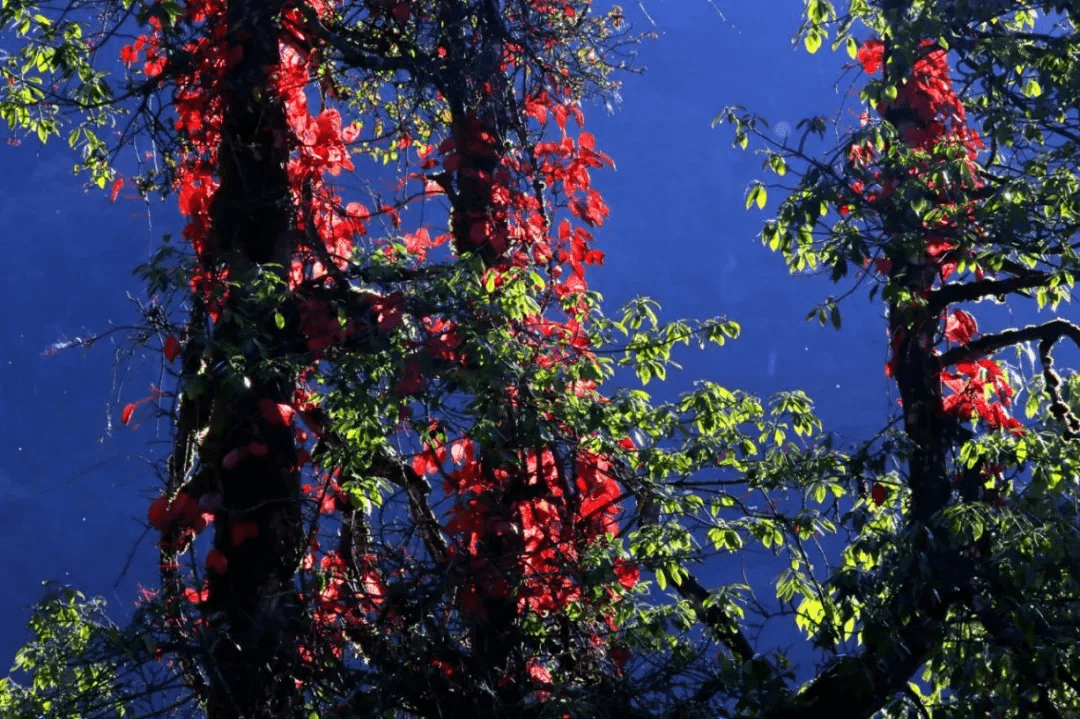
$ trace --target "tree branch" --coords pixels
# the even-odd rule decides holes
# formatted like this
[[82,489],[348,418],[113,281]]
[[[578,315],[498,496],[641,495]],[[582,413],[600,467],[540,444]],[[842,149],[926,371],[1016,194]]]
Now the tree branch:
[[1029,325],[1023,328],[1006,330],[998,333],[986,334],[961,346],[949,350],[938,357],[941,366],[946,367],[961,362],[969,361],[983,357],[1003,348],[1035,340],[1049,342],[1051,346],[1063,337],[1068,337],[1080,348],[1080,326],[1075,325],[1062,318],[1056,318],[1040,325]]
[[973,282],[949,284],[928,294],[927,303],[929,311],[937,313],[949,305],[958,302],[972,302],[991,296],[996,296],[1019,292],[1025,289],[1041,286],[1049,280],[1049,276],[1040,272],[1033,272],[1026,275],[999,280],[984,279]]
[[683,575],[678,578],[672,577],[672,582],[680,596],[691,603],[699,620],[706,625],[733,655],[747,662],[753,659],[754,655],[753,647],[740,630],[735,620],[728,616],[722,607],[717,605],[706,606],[710,594],[694,575],[683,569]]

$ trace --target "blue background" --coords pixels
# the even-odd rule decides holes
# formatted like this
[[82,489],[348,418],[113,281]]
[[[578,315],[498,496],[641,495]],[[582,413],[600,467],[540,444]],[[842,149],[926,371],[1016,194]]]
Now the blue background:
[[[592,269],[591,285],[605,295],[609,312],[637,294],[659,299],[665,319],[725,315],[741,323],[744,337],[720,350],[680,353],[685,369],[648,388],[657,399],[670,398],[699,378],[765,396],[779,390],[804,388],[816,401],[827,428],[852,442],[879,428],[889,410],[888,383],[882,372],[886,351],[881,306],[868,304],[861,290],[844,307],[844,325],[840,332],[803,321],[808,309],[836,289],[824,277],[796,278],[756,238],[767,212],[743,209],[747,183],[763,175],[760,156],[731,148],[728,131],[709,128],[712,117],[726,104],[742,104],[790,127],[812,113],[838,118],[842,129],[855,119],[837,115],[848,81],[833,89],[849,57],[825,49],[813,58],[790,44],[803,4],[801,0],[654,1],[626,7],[627,16],[643,31],[653,22],[661,37],[640,47],[638,61],[648,72],[624,77],[622,105],[611,115],[600,106],[586,106],[586,125],[619,170],[593,172],[593,182],[611,208],[611,218],[597,234],[597,247],[608,253],[605,266]],[[53,579],[108,598],[115,616],[122,617],[131,606],[138,578],[154,583],[156,553],[144,527],[146,509],[159,484],[150,465],[168,449],[169,426],[153,419],[145,406],[135,413],[136,431],[119,425],[120,408],[147,395],[159,378],[158,353],[139,354],[117,364],[123,331],[88,349],[73,348],[50,357],[42,353],[56,342],[95,334],[139,320],[127,293],[140,298],[144,288],[130,270],[147,259],[163,234],[182,227],[173,200],[147,205],[133,198],[110,204],[102,192],[86,192],[70,171],[74,159],[61,141],[42,149],[29,140],[19,148],[0,146],[0,225],[5,239],[7,268],[0,293],[0,409],[0,565],[0,665],[26,640],[27,609],[42,593],[42,580]],[[132,552],[131,570],[121,573]]]

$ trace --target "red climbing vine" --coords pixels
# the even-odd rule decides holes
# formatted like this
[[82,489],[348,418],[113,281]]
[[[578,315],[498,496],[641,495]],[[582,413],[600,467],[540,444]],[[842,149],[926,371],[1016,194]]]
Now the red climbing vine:
[[[977,260],[982,231],[973,219],[978,190],[984,185],[974,160],[986,148],[978,132],[969,127],[964,104],[953,89],[947,52],[928,40],[924,40],[909,74],[899,79],[888,97],[875,105],[876,113],[890,122],[912,158],[902,178],[875,166],[880,153],[869,140],[851,145],[847,164],[854,177],[850,188],[860,202],[880,213],[894,211],[898,186],[904,181],[908,193],[915,184],[936,209],[922,221],[923,257],[892,256],[889,251],[875,262],[874,270],[893,279],[905,274],[912,262],[935,268],[931,280],[923,280],[908,303],[926,299],[934,286],[943,286],[963,260],[979,280],[988,274]],[[957,363],[955,373],[943,367],[940,374],[942,386],[951,393],[942,398],[942,411],[962,422],[977,417],[989,430],[1006,429],[1022,434],[1021,423],[1007,412],[1013,393],[998,362],[981,358],[976,362]],[[944,308],[935,316],[940,328],[934,335],[951,344],[966,345],[977,336],[977,322],[967,311]],[[873,37],[860,47],[856,56],[866,74],[875,74],[884,67],[886,43]],[[893,377],[898,353],[911,329],[897,324],[891,331],[892,357],[886,366],[886,374]],[[926,327],[918,329],[924,343],[930,336]],[[840,205],[841,212],[847,212],[847,204]]]
[[[549,684],[557,652],[601,651],[616,628],[613,608],[640,576],[617,548],[623,493],[599,434],[567,424],[567,402],[598,401],[596,359],[589,346],[586,268],[604,261],[591,235],[609,213],[589,173],[613,165],[584,127],[581,99],[589,86],[609,87],[607,68],[593,49],[585,62],[571,48],[608,37],[621,16],[592,17],[587,4],[532,2],[494,16],[480,2],[366,3],[359,26],[347,24],[342,8],[320,2],[285,2],[271,25],[231,2],[192,0],[179,16],[148,15],[149,30],[119,51],[125,65],[173,91],[174,128],[180,138],[172,180],[193,258],[189,287],[196,310],[184,331],[166,341],[168,360],[181,359],[178,432],[167,492],[150,505],[149,523],[161,533],[163,581],[171,625],[186,636],[225,631],[240,652],[214,650],[214,661],[237,676],[207,682],[198,656],[180,657],[190,685],[209,704],[231,705],[253,716],[294,714],[324,664],[363,654],[387,672],[462,681],[458,668],[470,663],[478,688],[492,675],[500,703],[534,702],[529,686]],[[400,174],[392,196],[346,197],[346,181],[391,163]],[[208,375],[206,369],[234,359],[242,321],[261,327],[260,351],[243,350],[246,380]],[[378,507],[394,487],[406,496],[402,542],[395,546],[393,523],[380,527]],[[428,637],[427,660],[399,656],[396,645],[417,640],[418,610]],[[386,101],[389,67],[403,79],[409,111]],[[280,617],[273,641],[245,617],[252,612]],[[551,632],[569,613],[579,627],[556,642]],[[250,291],[266,272],[277,278],[272,295]],[[605,566],[609,580],[600,594],[586,576]],[[209,549],[194,538],[210,526],[215,532]],[[202,563],[181,563],[180,554],[202,550]],[[451,408],[472,401],[471,423]],[[409,702],[443,701],[439,689]],[[408,608],[427,592],[429,607]],[[300,631],[288,611],[308,618]],[[294,687],[264,672],[295,677]],[[268,484],[255,478],[265,471],[279,478]],[[375,424],[355,412],[366,406]]]

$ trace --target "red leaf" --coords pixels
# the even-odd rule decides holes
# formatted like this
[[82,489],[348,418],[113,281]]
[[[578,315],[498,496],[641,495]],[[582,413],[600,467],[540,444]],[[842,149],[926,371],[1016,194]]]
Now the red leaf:
[[955,271],[958,266],[958,262],[943,262],[940,267],[941,282],[945,282],[951,274]]
[[420,227],[415,234],[411,233],[406,233],[403,238],[404,243],[408,252],[418,256],[421,261],[426,258],[426,251],[431,245],[430,235],[426,228]]
[[547,119],[547,109],[542,103],[533,101],[526,101],[526,115],[535,119],[542,125],[546,123]]
[[868,39],[857,52],[857,59],[861,64],[864,71],[868,74],[875,74],[881,66],[884,58],[885,47],[882,41],[878,39]]
[[250,452],[249,448],[246,446],[233,449],[222,459],[222,468],[228,470],[234,469],[243,459],[247,457]]
[[166,359],[170,362],[174,362],[181,352],[181,345],[175,336],[171,335],[166,338],[163,349]]
[[388,216],[392,224],[395,229],[400,227],[401,223],[400,215],[398,209],[390,205],[384,204],[380,209],[380,211]]
[[402,23],[406,22],[410,16],[410,10],[409,6],[405,1],[400,0],[391,6],[391,13],[396,21]]
[[468,440],[459,439],[453,442],[450,449],[450,454],[452,459],[455,464],[461,464],[466,458],[467,451],[471,455],[471,445],[467,445]]
[[625,560],[620,559],[616,559],[614,565],[614,572],[620,584],[626,589],[632,589],[637,583],[640,577],[640,571],[637,566]]
[[[403,305],[403,296],[397,291],[373,304],[372,308],[376,313],[376,322],[378,330],[385,333],[391,332],[403,323],[402,309]],[[438,240],[432,244],[439,244]]]
[[558,230],[559,234],[559,238],[564,241],[568,240],[571,235],[571,224],[568,220],[564,219],[560,223]]
[[268,398],[261,398],[258,403],[258,409],[265,421],[272,426],[278,426],[285,427],[291,424],[295,414],[295,410],[290,405],[277,403]]
[[550,684],[552,680],[549,670],[540,663],[537,659],[533,658],[528,660],[527,665],[527,672],[529,676],[533,681],[544,684]]
[[115,202],[124,183],[123,179],[117,178],[113,183],[111,187],[110,198],[110,202]]
[[929,236],[927,239],[927,255],[935,260],[950,250],[955,249],[955,245],[941,237],[935,236]]
[[438,658],[433,658],[429,661],[431,665],[447,676],[450,676],[455,672],[452,666],[443,660]]
[[164,531],[170,523],[168,507],[169,502],[167,497],[163,495],[153,501],[148,511],[148,521],[154,528],[160,531]]
[[147,55],[147,60],[144,64],[143,69],[144,74],[150,78],[154,78],[162,73],[166,64],[166,58],[162,56],[148,52]]
[[950,389],[955,393],[959,393],[963,391],[967,385],[967,381],[957,374],[946,371],[943,371],[940,375],[941,382],[946,387]]
[[422,368],[422,362],[417,356],[413,356],[406,359],[405,366],[395,382],[394,387],[394,391],[399,395],[410,395],[420,390],[423,385],[424,379],[421,372]]
[[200,506],[188,492],[180,491],[170,505],[169,512],[172,518],[178,521],[185,526],[193,526],[199,519],[202,513]]
[[947,316],[944,334],[947,340],[960,344],[965,344],[969,342],[977,331],[977,323],[973,316],[963,310],[958,310],[951,313]]
[[235,546],[239,545],[250,539],[256,538],[259,533],[259,524],[253,520],[235,520],[231,527],[230,536],[232,545]]
[[121,421],[124,426],[129,425],[134,411],[136,407],[136,403],[130,403],[123,408],[121,415]]
[[885,502],[888,493],[886,488],[882,485],[875,482],[871,489],[871,497],[876,506],[880,506]]
[[1003,376],[1002,371],[997,362],[993,360],[984,359],[976,361],[977,366],[986,370],[990,376],[995,378]]
[[584,117],[583,112],[580,107],[575,105],[569,107],[569,111],[575,120],[577,124],[580,128],[584,126]]
[[206,565],[209,570],[216,574],[223,574],[227,571],[228,565],[227,557],[219,549],[212,549],[207,553],[206,560]]
[[630,661],[631,655],[628,648],[622,645],[611,647],[608,651],[608,656],[617,667],[623,667]]

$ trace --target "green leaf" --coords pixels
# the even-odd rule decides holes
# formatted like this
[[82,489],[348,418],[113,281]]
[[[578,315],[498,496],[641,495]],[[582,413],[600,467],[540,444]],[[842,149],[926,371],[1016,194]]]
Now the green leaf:
[[847,53],[851,59],[855,59],[857,55],[858,49],[858,44],[853,36],[849,35],[846,39],[846,49]]
[[786,174],[787,170],[786,162],[783,156],[778,154],[772,154],[768,161],[768,166],[779,176],[783,176]]
[[763,184],[759,182],[755,182],[751,187],[746,198],[745,206],[748,210],[752,205],[756,203],[759,209],[764,209],[767,199],[767,191]]
[[1037,414],[1040,402],[1037,394],[1033,392],[1029,392],[1025,405],[1025,416],[1029,419],[1033,417]]

